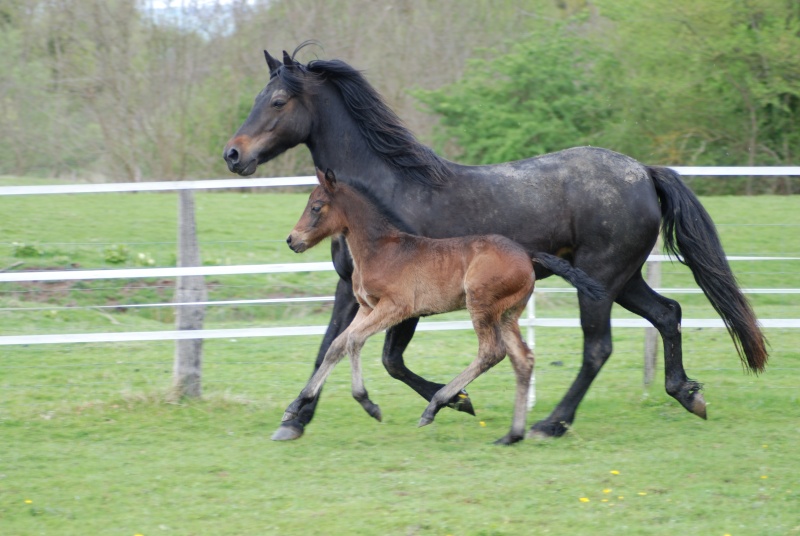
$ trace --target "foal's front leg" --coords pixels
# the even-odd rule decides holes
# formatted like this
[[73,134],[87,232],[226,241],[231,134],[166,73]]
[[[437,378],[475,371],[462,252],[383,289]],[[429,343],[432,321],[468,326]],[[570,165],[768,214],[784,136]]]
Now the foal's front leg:
[[295,400],[287,407],[282,418],[282,423],[295,419],[303,408],[312,402],[317,396],[324,382],[334,367],[344,356],[350,327],[340,334],[330,345],[321,364],[311,377],[306,385]]

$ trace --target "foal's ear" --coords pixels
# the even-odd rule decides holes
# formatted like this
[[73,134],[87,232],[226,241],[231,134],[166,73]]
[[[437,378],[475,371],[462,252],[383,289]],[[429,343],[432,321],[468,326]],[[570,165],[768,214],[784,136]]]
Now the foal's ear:
[[324,181],[323,186],[329,193],[333,193],[336,189],[337,182],[334,173],[331,169],[327,169],[324,177]]
[[288,52],[284,50],[283,53],[283,62],[285,66],[290,67],[294,66],[294,61],[288,53]]
[[272,73],[282,64],[278,60],[274,58],[269,54],[267,50],[264,50],[265,57],[270,73]]
[[320,186],[325,186],[325,175],[321,169],[317,168],[316,169],[316,176]]

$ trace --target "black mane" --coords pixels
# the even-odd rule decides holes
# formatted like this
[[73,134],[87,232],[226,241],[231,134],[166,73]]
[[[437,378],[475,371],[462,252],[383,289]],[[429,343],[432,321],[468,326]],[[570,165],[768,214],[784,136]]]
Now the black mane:
[[428,147],[420,143],[394,112],[386,104],[380,95],[368,82],[359,71],[340,60],[312,60],[306,66],[296,61],[292,66],[280,66],[272,75],[279,77],[291,94],[298,95],[304,88],[304,78],[310,75],[320,82],[329,81],[339,90],[348,113],[355,119],[356,125],[369,147],[402,176],[428,186],[437,186],[446,183],[451,173],[445,160],[438,156]]

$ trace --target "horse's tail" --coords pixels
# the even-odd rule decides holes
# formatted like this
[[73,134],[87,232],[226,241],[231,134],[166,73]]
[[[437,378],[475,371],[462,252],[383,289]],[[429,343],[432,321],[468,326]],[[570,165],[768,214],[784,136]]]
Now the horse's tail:
[[557,256],[542,252],[537,252],[534,256],[533,260],[546,268],[555,274],[560,276],[573,285],[578,291],[583,293],[593,300],[598,301],[606,298],[607,294],[605,288],[582,270],[573,266],[566,260]]
[[763,371],[768,359],[767,342],[759,327],[752,307],[741,291],[728,263],[712,219],[696,197],[681,179],[678,173],[667,167],[647,167],[660,201],[662,217],[662,232],[665,249],[690,268],[697,283],[725,324],[743,363],[756,373]]

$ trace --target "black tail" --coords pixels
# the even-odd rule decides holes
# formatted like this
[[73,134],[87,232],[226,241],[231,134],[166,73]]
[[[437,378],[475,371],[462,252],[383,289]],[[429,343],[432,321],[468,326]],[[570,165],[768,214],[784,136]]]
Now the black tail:
[[742,360],[754,373],[763,372],[768,359],[767,344],[751,306],[741,291],[727,261],[713,222],[699,201],[674,170],[664,167],[647,167],[661,204],[663,238],[666,250],[677,257],[679,261],[690,268],[697,283],[724,322]]
[[534,262],[537,262],[555,274],[560,276],[573,285],[580,292],[586,295],[591,299],[597,301],[605,299],[607,295],[605,288],[582,270],[573,266],[567,261],[557,256],[542,252],[537,252],[534,256]]

